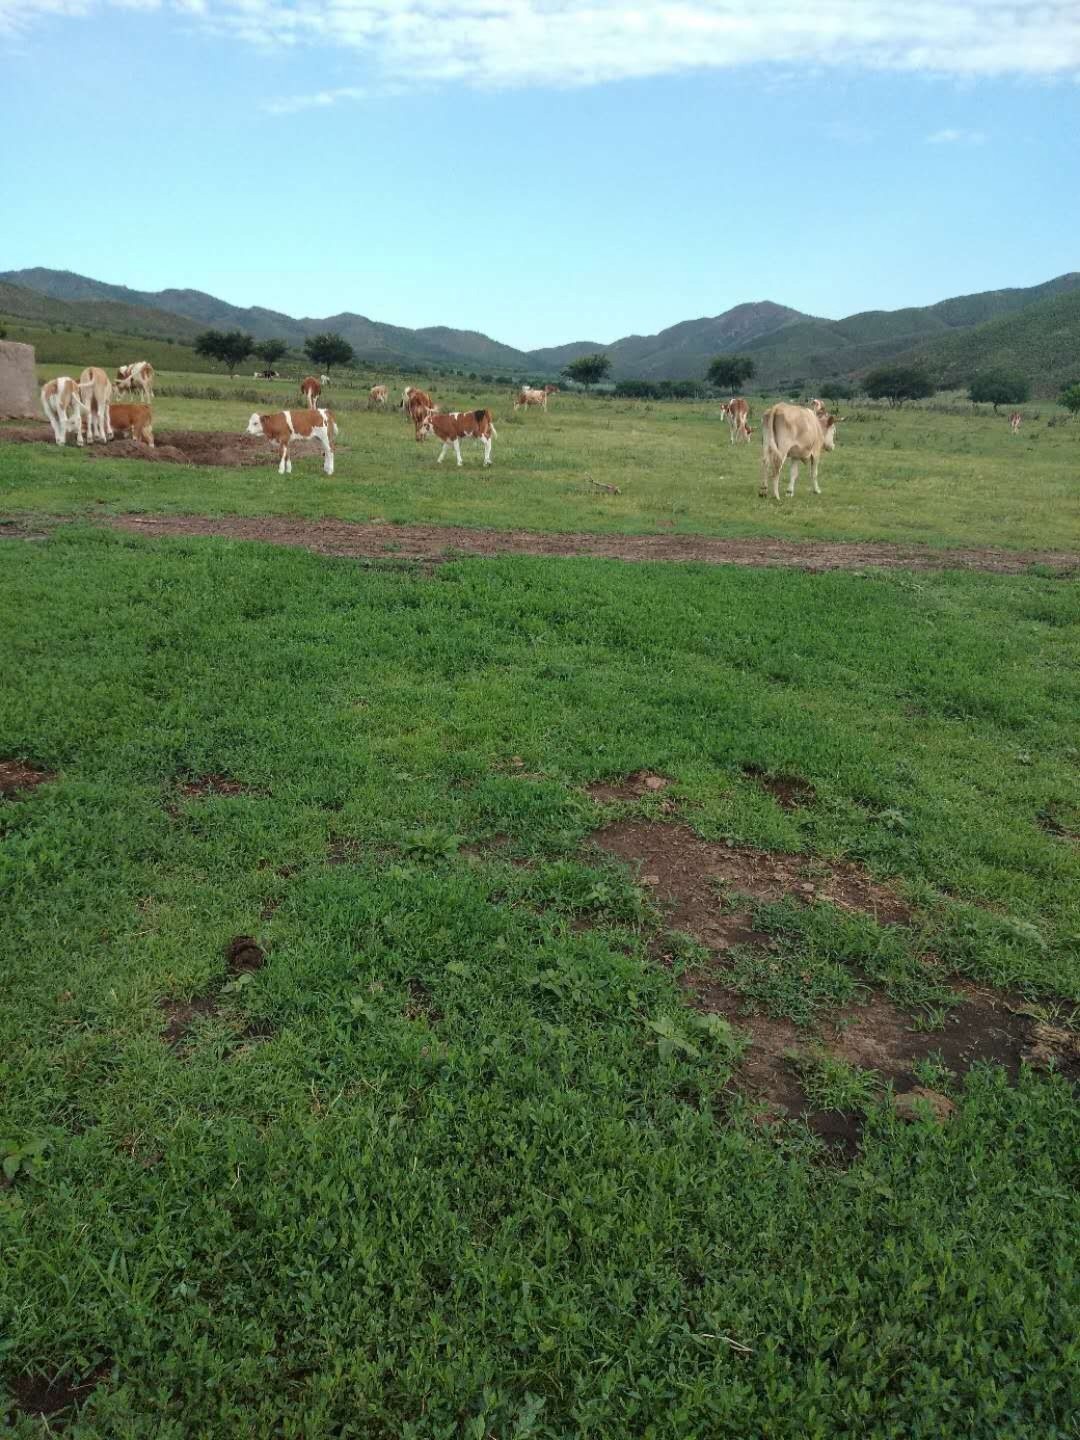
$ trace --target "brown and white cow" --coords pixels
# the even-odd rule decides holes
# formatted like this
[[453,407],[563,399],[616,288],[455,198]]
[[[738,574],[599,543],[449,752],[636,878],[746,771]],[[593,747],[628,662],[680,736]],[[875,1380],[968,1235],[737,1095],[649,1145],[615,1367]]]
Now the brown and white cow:
[[369,390],[368,409],[379,408],[384,408],[388,401],[388,387],[385,385],[375,385]]
[[766,496],[771,482],[773,498],[779,500],[779,478],[784,462],[790,462],[788,497],[794,496],[799,464],[804,461],[809,461],[812,487],[815,494],[821,493],[817,477],[817,470],[822,451],[834,449],[837,417],[829,414],[819,416],[811,409],[778,402],[762,415],[763,470],[760,494]]
[[317,408],[300,411],[285,411],[269,414],[252,413],[245,433],[254,436],[264,436],[280,448],[279,474],[292,473],[292,464],[289,454],[290,446],[295,439],[315,439],[322,445],[324,458],[323,469],[328,476],[334,474],[334,440],[339,432],[332,411]]
[[734,397],[721,406],[721,413],[726,417],[729,428],[730,442],[733,446],[738,438],[750,443],[751,429],[748,423],[750,412],[748,402],[741,397]]
[[821,416],[828,413],[826,404],[820,398],[814,397],[807,402],[809,408],[813,410],[815,414]]
[[105,371],[98,367],[87,367],[81,373],[79,380],[80,397],[84,405],[88,407],[85,425],[87,442],[92,443],[97,437],[104,443],[114,437],[109,415],[109,404],[112,394],[112,385]]
[[435,409],[430,395],[418,387],[406,386],[403,391],[401,405],[402,414],[407,418],[415,419],[413,400],[417,400],[423,409]]
[[453,447],[458,467],[463,465],[460,447],[462,439],[477,439],[484,449],[484,467],[491,464],[491,446],[493,438],[498,438],[489,409],[477,409],[469,411],[441,414],[428,410],[417,423],[417,439],[421,440],[433,436],[443,442],[437,463],[441,463],[449,449]]
[[558,392],[558,387],[547,385],[540,389],[535,389],[523,385],[515,402],[514,409],[538,406],[547,411],[549,396]]
[[40,397],[43,410],[52,428],[56,444],[65,445],[68,430],[75,430],[77,445],[83,446],[82,419],[84,414],[88,413],[89,407],[83,402],[77,382],[69,376],[62,376],[45,383],[41,389]]
[[121,392],[130,392],[136,388],[141,390],[144,402],[150,402],[154,397],[153,387],[155,376],[154,369],[150,362],[143,361],[118,367],[116,389]]
[[141,403],[110,404],[108,408],[109,421],[112,431],[122,436],[129,434],[134,441],[141,442],[151,448],[155,448],[155,444],[152,426],[152,413],[149,405]]
[[1018,434],[1020,430],[1022,422],[1022,414],[1018,411],[1014,411],[1009,418],[1009,422],[1011,433]]
[[307,376],[301,380],[299,388],[301,396],[305,399],[308,409],[314,411],[317,407],[317,402],[321,395],[322,385],[320,379],[314,376]]
[[426,415],[440,413],[439,407],[435,406],[427,393],[418,389],[412,389],[408,403],[408,415],[416,428],[416,437],[418,442],[423,438],[420,433],[420,425]]

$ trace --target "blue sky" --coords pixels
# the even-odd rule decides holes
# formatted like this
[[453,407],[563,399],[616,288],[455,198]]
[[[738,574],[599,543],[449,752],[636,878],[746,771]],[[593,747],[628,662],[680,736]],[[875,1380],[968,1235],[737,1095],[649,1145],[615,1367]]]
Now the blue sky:
[[583,338],[606,342],[765,297],[825,316],[931,302],[958,293],[1039,282],[1080,265],[1080,4],[938,3],[846,0],[615,4],[615,0],[267,0],[0,0],[0,130],[7,153],[0,171],[0,269],[46,264],[145,289],[189,285],[243,303],[320,317],[349,309],[401,325],[445,324],[478,329],[524,349]]

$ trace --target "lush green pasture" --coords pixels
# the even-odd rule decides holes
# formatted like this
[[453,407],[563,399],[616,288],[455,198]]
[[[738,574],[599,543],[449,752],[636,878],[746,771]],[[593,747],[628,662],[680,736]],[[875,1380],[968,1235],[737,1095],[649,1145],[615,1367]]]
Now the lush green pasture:
[[[41,448],[0,446],[0,510],[69,513],[82,510],[286,513],[547,529],[760,535],[1080,549],[1080,425],[1066,425],[1052,408],[1025,407],[1029,417],[1019,438],[1011,436],[1004,416],[848,407],[836,450],[822,459],[822,496],[812,496],[804,466],[795,498],[777,503],[758,498],[759,443],[731,447],[716,404],[648,404],[564,395],[556,397],[549,412],[512,413],[510,392],[437,384],[435,394],[446,407],[485,404],[494,411],[498,432],[492,469],[483,471],[478,447],[466,445],[467,467],[437,466],[435,442],[417,445],[399,414],[364,411],[364,377],[328,386],[326,400],[340,409],[341,430],[338,472],[328,480],[314,455],[280,478],[273,466],[246,471],[155,466]],[[164,374],[154,416],[158,432],[174,427],[242,431],[252,410],[295,401],[294,383]],[[619,495],[599,491],[593,482],[619,487]]]
[[[673,974],[649,958],[655,918],[630,874],[588,847],[601,811],[580,787],[645,766],[672,776],[682,817],[704,835],[857,859],[900,884],[917,910],[912,928],[887,932],[816,905],[781,1013],[870,974],[912,1008],[912,1023],[939,1023],[949,973],[1015,986],[1064,1021],[1080,991],[1080,856],[1061,834],[1079,821],[1080,601],[1074,586],[1038,577],[810,575],[576,561],[465,561],[423,575],[226,542],[148,543],[66,526],[49,541],[0,547],[0,609],[8,650],[0,702],[0,751],[58,771],[56,782],[0,805],[3,1130],[14,1183],[0,1191],[0,1378],[102,1370],[74,1433],[85,1439],[583,1437],[1066,1440],[1076,1422],[1080,1122],[1073,1092],[1060,1076],[984,1068],[950,1085],[960,1108],[949,1126],[899,1125],[888,1107],[842,1076],[867,1113],[864,1152],[849,1170],[826,1160],[805,1129],[762,1131],[723,1099],[738,1037],[696,1028]],[[7,483],[25,462],[23,504],[68,510],[102,493],[113,506],[281,508],[275,475],[195,474],[22,450],[2,452]],[[291,491],[305,507],[365,513],[363,492],[430,497],[429,466],[393,419],[358,417],[336,487],[298,470]],[[507,430],[494,476],[441,480],[466,515],[486,491],[529,493],[516,458],[581,439],[624,469],[643,463],[612,430],[619,412],[571,407]],[[789,814],[742,773],[747,763],[803,775],[818,798]],[[741,470],[712,420],[636,418]],[[177,1048],[163,1044],[164,1002],[214,999]],[[236,934],[254,934],[269,955],[265,969],[230,978],[223,949]],[[243,792],[185,795],[185,780],[228,776]],[[365,481],[371,454],[411,478]],[[1059,439],[1012,447],[1033,466]],[[906,417],[858,427],[913,437]],[[42,1422],[16,1418],[11,1434],[30,1440]]]

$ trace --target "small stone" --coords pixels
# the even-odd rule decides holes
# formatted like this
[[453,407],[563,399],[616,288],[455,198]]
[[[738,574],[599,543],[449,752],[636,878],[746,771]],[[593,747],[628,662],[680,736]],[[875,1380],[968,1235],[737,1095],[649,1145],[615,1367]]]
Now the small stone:
[[645,778],[645,785],[648,790],[653,791],[657,791],[665,788],[666,782],[663,778],[655,775],[651,775]]
[[927,1113],[937,1124],[944,1124],[956,1110],[956,1104],[941,1093],[922,1087],[916,1087],[910,1091],[896,1096],[894,1100],[894,1108],[898,1118],[907,1121],[914,1121],[925,1117]]
[[661,877],[656,874],[650,874],[643,877],[643,882],[648,885],[653,886],[660,884]]
[[799,886],[800,890],[807,893],[813,893],[815,889],[814,883],[808,882],[801,882]]

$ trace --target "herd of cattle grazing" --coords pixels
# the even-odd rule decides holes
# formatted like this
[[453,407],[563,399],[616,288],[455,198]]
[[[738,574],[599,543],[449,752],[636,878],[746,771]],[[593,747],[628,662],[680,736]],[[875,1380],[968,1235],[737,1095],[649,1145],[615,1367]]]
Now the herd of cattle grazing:
[[[86,367],[77,380],[65,375],[49,381],[41,389],[41,403],[57,444],[62,445],[73,430],[78,445],[127,436],[153,449],[152,402],[155,373],[149,361],[120,366],[113,382],[100,367]],[[784,464],[789,466],[788,496],[794,495],[800,464],[808,462],[813,493],[821,494],[817,473],[822,453],[834,449],[840,416],[831,413],[817,397],[804,406],[778,402],[761,415],[762,449],[761,495],[780,500],[779,483]],[[325,474],[334,474],[334,442],[339,429],[332,411],[319,405],[329,375],[305,376],[299,383],[302,409],[251,415],[245,433],[270,441],[279,450],[279,474],[292,473],[290,447],[295,440],[315,440],[322,446]],[[428,393],[417,387],[405,386],[400,404],[401,413],[412,422],[418,444],[431,437],[441,442],[438,464],[452,448],[459,468],[462,464],[461,441],[474,438],[482,446],[484,467],[491,465],[492,441],[498,437],[490,409],[480,408],[444,413]],[[731,445],[752,440],[751,408],[743,397],[733,397],[721,405],[720,414],[727,420]],[[515,400],[513,410],[537,407],[547,411],[550,397],[560,392],[551,384],[539,389],[523,385]],[[389,402],[389,386],[379,383],[369,388],[368,409],[385,409]],[[142,403],[112,403],[113,392],[129,394],[138,389]],[[1018,434],[1023,416],[1016,410],[1009,417],[1010,432]],[[263,371],[256,378],[274,378],[277,372]]]

